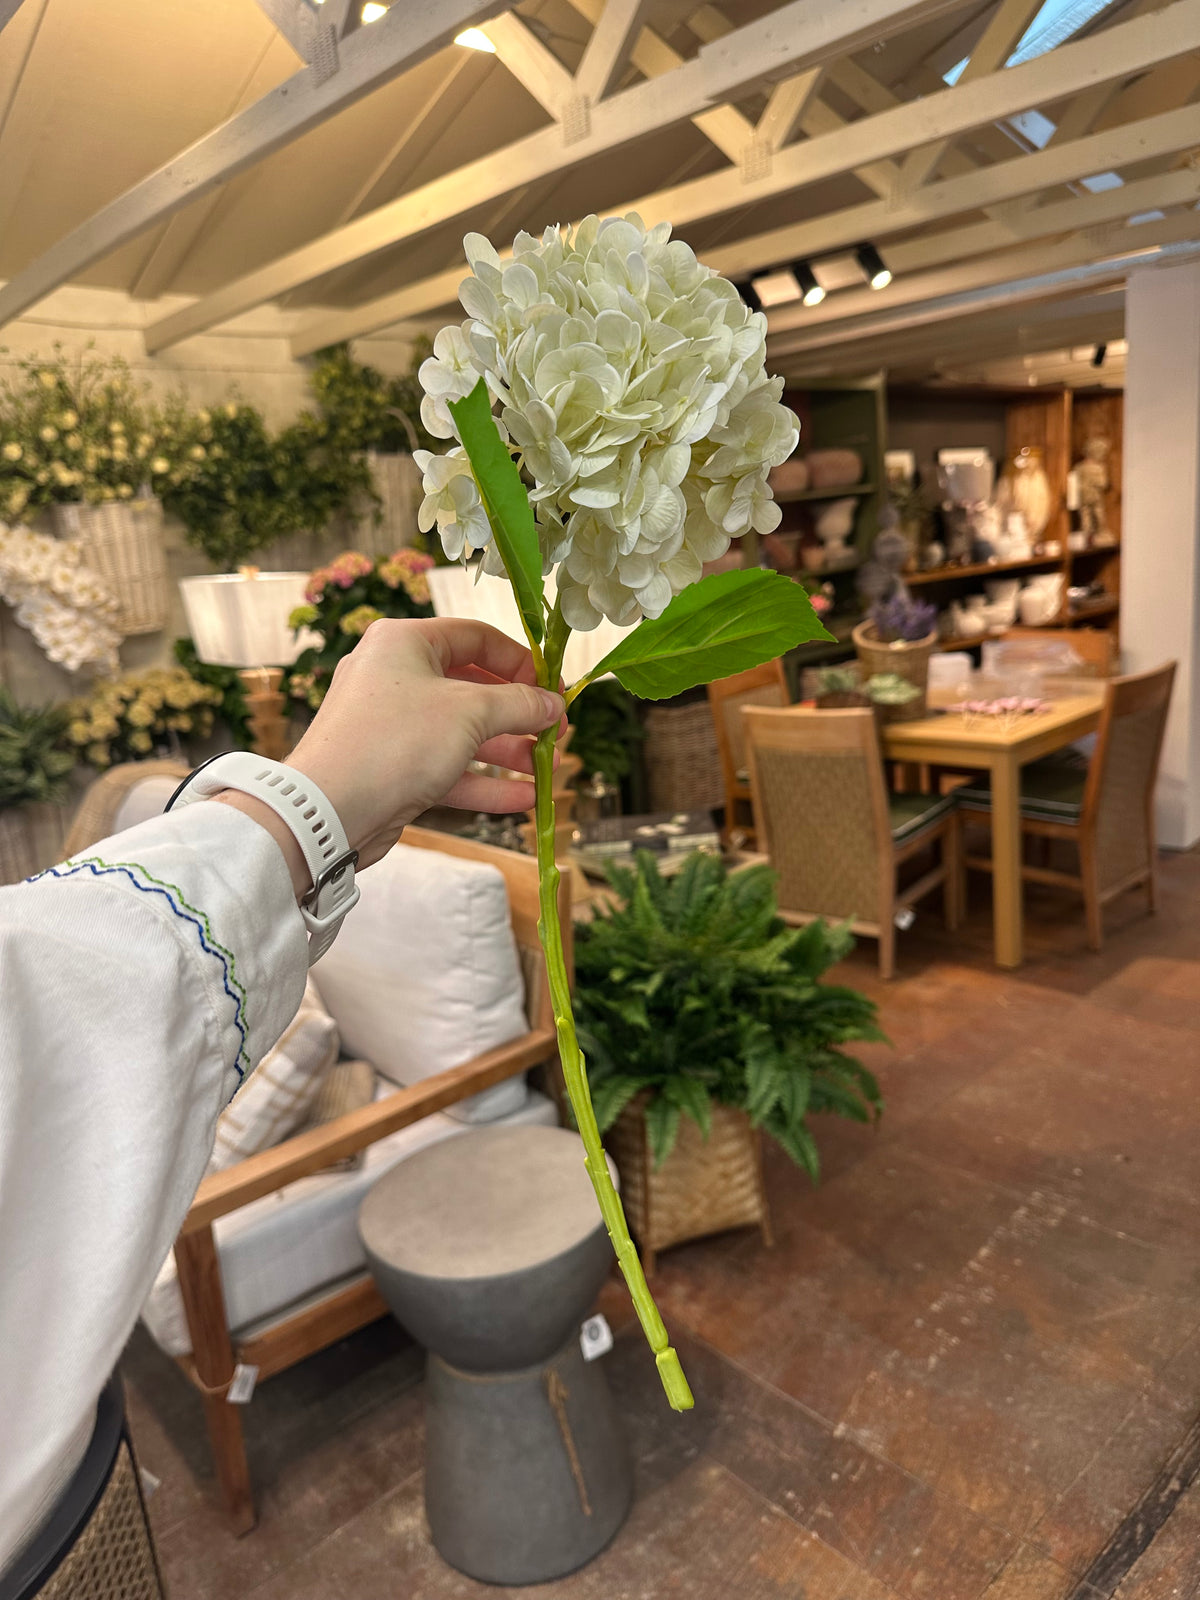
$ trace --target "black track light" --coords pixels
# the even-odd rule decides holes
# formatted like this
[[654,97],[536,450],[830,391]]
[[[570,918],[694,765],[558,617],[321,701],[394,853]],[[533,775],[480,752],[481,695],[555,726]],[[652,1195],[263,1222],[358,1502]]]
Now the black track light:
[[740,296],[745,304],[754,312],[759,312],[763,309],[761,300],[752,283],[748,282],[737,286]]
[[874,245],[868,242],[859,246],[855,251],[855,259],[872,289],[879,290],[888,286],[892,280],[892,274]]
[[1107,343],[1100,343],[1095,346],[1091,364],[1095,368],[1101,368],[1106,360],[1107,350]]
[[812,307],[818,305],[824,300],[826,291],[819,283],[810,262],[805,259],[792,263],[791,270],[796,280],[804,305]]

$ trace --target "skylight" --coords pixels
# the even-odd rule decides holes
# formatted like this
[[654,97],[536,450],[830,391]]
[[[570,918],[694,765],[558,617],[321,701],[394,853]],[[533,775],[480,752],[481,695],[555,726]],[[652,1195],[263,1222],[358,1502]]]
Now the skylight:
[[1080,180],[1082,187],[1093,193],[1099,193],[1118,188],[1123,186],[1123,180],[1116,172],[1108,171]]
[[[1005,64],[1013,66],[1046,53],[1074,35],[1110,4],[1110,0],[1045,0]],[[969,59],[963,58],[943,74],[943,81],[952,86],[957,83]]]

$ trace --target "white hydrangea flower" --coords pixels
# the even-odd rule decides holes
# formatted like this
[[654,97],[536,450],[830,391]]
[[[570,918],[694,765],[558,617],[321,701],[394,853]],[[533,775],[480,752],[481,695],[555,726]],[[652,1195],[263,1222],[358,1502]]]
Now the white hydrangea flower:
[[117,672],[120,635],[112,624],[118,608],[115,597],[100,575],[83,564],[80,546],[76,541],[60,541],[22,526],[9,527],[0,521],[0,599],[12,606],[17,623],[29,630],[50,659],[71,670],[109,676]]
[[[604,616],[621,625],[660,615],[674,594],[699,578],[703,562],[722,556],[734,535],[777,527],[780,515],[767,486],[767,471],[790,455],[797,441],[795,418],[779,401],[784,382],[765,373],[765,318],[746,307],[734,286],[703,265],[665,223],[648,229],[634,214],[621,219],[588,218],[573,232],[550,227],[540,240],[518,234],[509,263],[478,233],[463,241],[473,274],[459,288],[467,321],[442,330],[420,372],[424,426],[438,438],[456,437],[448,403],[468,395],[482,376],[499,407],[498,422],[530,484],[545,572],[556,566],[564,617],[575,630],[591,630]],[[485,570],[502,571],[464,449],[457,445],[444,456],[416,453],[426,488],[419,526],[437,528],[452,559],[485,549]]]

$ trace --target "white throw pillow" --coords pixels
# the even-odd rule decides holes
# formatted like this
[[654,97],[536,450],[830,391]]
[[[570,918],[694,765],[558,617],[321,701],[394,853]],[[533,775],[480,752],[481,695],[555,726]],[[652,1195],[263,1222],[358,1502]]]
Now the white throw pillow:
[[337,1028],[310,980],[298,1011],[280,1039],[243,1084],[218,1120],[215,1144],[208,1168],[209,1172],[223,1171],[253,1154],[276,1146],[308,1121],[327,1073],[337,1060],[339,1045]]
[[[322,999],[337,1023],[345,1051],[371,1062],[380,1074],[399,1086],[410,1086],[508,1042],[527,1031],[522,978],[503,876],[494,866],[401,844],[357,877],[362,899],[346,918],[338,938],[314,971]],[[522,1074],[447,1108],[450,1115],[469,1122],[490,1121],[520,1109],[528,1094]]]

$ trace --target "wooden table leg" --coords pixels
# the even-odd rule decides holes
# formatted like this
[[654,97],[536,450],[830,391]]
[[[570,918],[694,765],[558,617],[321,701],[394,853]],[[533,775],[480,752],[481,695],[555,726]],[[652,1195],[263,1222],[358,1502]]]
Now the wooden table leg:
[[1020,766],[1015,757],[1003,756],[996,761],[991,774],[992,802],[992,844],[994,912],[994,958],[998,966],[1017,968],[1023,961],[1022,864],[1020,810]]

